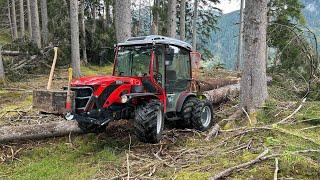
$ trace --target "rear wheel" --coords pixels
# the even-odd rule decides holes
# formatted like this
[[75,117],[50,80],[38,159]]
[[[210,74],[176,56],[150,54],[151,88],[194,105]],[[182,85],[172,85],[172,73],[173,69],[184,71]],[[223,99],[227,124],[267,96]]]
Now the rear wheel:
[[178,128],[190,128],[191,126],[191,120],[193,115],[192,113],[194,109],[195,105],[197,102],[198,101],[196,97],[189,97],[184,103],[182,107],[182,109],[180,113],[181,120],[179,120],[175,121],[175,126]]
[[214,117],[212,103],[206,100],[198,100],[198,98],[195,104],[194,109],[192,113],[192,117],[191,122],[193,128],[201,131],[205,131],[212,127],[214,123]]
[[139,106],[137,108],[135,112],[134,126],[136,135],[140,141],[148,143],[155,143],[159,142],[162,136],[162,134],[164,126],[164,115],[163,108],[160,101],[156,100],[150,100],[149,102],[145,102]]

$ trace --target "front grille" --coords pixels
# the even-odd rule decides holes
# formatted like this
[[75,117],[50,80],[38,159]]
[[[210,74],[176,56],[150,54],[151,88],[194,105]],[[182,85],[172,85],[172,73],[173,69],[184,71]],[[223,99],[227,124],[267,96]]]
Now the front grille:
[[75,100],[75,108],[77,112],[85,110],[86,106],[87,106],[89,101],[92,96],[93,90],[92,88],[88,86],[83,86],[85,87],[71,87],[71,90],[75,92],[76,95]]

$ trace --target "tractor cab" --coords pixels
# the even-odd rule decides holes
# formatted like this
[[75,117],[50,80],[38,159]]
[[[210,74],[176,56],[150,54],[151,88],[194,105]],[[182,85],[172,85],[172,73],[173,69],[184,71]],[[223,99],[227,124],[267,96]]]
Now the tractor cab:
[[198,93],[191,90],[192,77],[191,46],[187,43],[176,39],[160,36],[145,36],[130,38],[123,43],[119,43],[115,48],[115,56],[113,74],[112,76],[104,76],[84,77],[74,80],[71,84],[71,89],[75,91],[75,113],[70,117],[78,121],[79,127],[86,131],[99,131],[104,128],[110,122],[114,120],[126,119],[133,120],[136,135],[142,142],[155,143],[160,141],[165,121],[171,121],[179,127],[183,127],[194,128],[201,131],[209,129],[213,124],[213,115],[212,104],[206,100]]
[[191,46],[185,42],[170,38],[159,36],[146,36],[148,37],[133,38],[129,39],[124,43],[119,44],[116,48],[116,54],[113,76],[134,77],[140,79],[142,82],[145,92],[156,93],[160,99],[166,99],[166,112],[175,112],[176,110],[177,101],[180,95],[187,92],[190,93],[190,84],[192,79],[191,60],[190,56],[191,50]]

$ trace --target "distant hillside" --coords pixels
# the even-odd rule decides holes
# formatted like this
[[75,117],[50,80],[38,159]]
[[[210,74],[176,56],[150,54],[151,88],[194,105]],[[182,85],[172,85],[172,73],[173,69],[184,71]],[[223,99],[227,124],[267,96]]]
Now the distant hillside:
[[[216,59],[220,59],[223,64],[224,64],[226,68],[231,69],[234,67],[234,64],[237,57],[237,47],[238,43],[239,25],[238,26],[239,18],[239,11],[235,11],[228,14],[222,15],[218,22],[218,26],[220,30],[212,33],[211,38],[209,43],[210,45],[210,49],[213,54],[216,58]],[[316,32],[320,35],[320,1],[310,0],[302,0],[305,6],[304,13],[307,23],[307,24],[312,30]]]

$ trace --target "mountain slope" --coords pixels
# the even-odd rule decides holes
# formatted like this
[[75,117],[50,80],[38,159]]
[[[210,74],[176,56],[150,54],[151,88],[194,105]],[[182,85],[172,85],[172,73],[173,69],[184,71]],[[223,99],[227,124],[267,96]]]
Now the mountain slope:
[[[222,15],[218,22],[218,27],[221,29],[212,33],[211,38],[209,42],[209,46],[212,53],[215,57],[215,59],[220,59],[227,69],[233,69],[235,61],[237,57],[238,33],[239,35],[239,11],[235,11],[228,14]],[[320,36],[320,11],[317,10],[320,9],[320,1],[308,0],[302,0],[305,6],[303,11],[306,19],[307,25],[310,29],[314,31]]]

